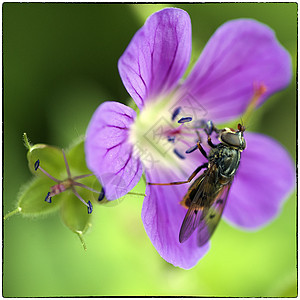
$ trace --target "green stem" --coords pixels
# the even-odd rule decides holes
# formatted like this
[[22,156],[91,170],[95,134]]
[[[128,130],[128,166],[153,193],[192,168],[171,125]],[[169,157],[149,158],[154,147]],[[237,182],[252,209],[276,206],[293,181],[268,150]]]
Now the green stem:
[[87,251],[87,248],[84,240],[82,234],[82,232],[76,231],[76,233],[78,236],[85,251]]
[[6,220],[13,215],[14,215],[20,212],[21,210],[21,208],[19,207],[14,210],[8,213],[4,216],[4,220]]
[[147,195],[144,193],[138,193],[132,192],[128,192],[128,194],[134,195],[141,196],[145,197]]
[[23,133],[23,139],[25,147],[29,150],[32,148],[32,145],[29,140],[26,133]]

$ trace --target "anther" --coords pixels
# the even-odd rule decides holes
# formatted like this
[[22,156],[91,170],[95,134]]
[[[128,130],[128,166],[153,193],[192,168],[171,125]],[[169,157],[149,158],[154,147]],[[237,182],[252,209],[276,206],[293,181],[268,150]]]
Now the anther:
[[40,162],[39,159],[35,162],[34,167],[36,172],[39,167]]
[[197,144],[193,146],[187,150],[186,151],[185,153],[189,154],[190,153],[194,152],[198,147]]
[[93,207],[90,201],[88,201],[88,214],[91,214],[93,210]]
[[181,107],[177,107],[174,111],[172,115],[172,121],[174,121],[177,116],[180,112],[181,111]]
[[205,131],[207,135],[211,135],[213,131],[214,127],[214,125],[212,121],[210,120],[206,122],[204,130]]
[[50,193],[49,191],[46,197],[45,196],[45,200],[48,204],[49,203],[53,202],[51,200]]
[[181,159],[185,159],[185,155],[184,157],[175,147],[173,150],[173,152]]
[[98,200],[99,202],[103,200],[105,196],[105,189],[102,187],[101,191],[99,195]]
[[168,136],[168,141],[174,143],[175,141],[175,136]]
[[184,123],[192,121],[192,117],[185,117],[181,118],[178,122],[179,123]]

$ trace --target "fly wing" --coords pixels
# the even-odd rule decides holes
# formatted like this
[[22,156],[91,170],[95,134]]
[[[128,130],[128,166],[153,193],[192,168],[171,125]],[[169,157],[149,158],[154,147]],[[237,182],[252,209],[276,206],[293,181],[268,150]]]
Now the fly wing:
[[188,239],[198,226],[202,225],[203,226],[205,225],[204,221],[204,217],[203,208],[198,205],[194,203],[192,203],[187,212],[181,227],[179,235],[179,242],[182,243],[184,242]]
[[209,204],[213,200],[213,196],[215,193],[215,187],[214,183],[216,174],[216,168],[214,167],[207,170],[207,173],[203,173],[200,180],[196,180],[189,190],[189,195],[188,193],[187,198],[192,195],[194,195],[191,201],[189,208],[186,214],[181,227],[179,235],[179,242],[181,243],[185,242],[198,227],[202,228],[206,226],[205,218],[208,213],[209,207],[208,202]]
[[206,244],[212,235],[216,228],[220,220],[225,206],[232,183],[232,179],[227,185],[222,186],[222,187],[214,200],[212,204],[202,215],[203,220],[201,220],[197,235],[197,243],[199,247],[200,247]]

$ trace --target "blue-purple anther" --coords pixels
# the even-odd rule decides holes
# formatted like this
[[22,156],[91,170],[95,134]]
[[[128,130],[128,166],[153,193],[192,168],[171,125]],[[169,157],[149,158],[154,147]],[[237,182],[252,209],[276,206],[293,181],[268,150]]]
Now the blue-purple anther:
[[88,214],[91,214],[93,210],[93,207],[91,201],[88,201]]
[[105,196],[105,189],[102,187],[101,191],[99,195],[98,200],[99,202],[103,200]]
[[198,148],[197,144],[191,147],[187,150],[186,150],[185,154],[186,153],[188,154],[193,152]]
[[34,167],[36,172],[39,167],[40,162],[39,159],[35,162]]
[[175,147],[173,150],[173,152],[181,159],[185,159],[185,155],[184,157]]
[[175,136],[168,136],[168,141],[174,143],[175,141]]
[[180,123],[186,123],[192,121],[192,117],[183,117],[177,122]]
[[181,110],[181,107],[177,107],[174,111],[172,115],[172,121],[174,121],[176,117],[177,117]]
[[49,191],[46,197],[45,196],[45,200],[48,204],[49,203],[53,202],[51,200],[50,193]]

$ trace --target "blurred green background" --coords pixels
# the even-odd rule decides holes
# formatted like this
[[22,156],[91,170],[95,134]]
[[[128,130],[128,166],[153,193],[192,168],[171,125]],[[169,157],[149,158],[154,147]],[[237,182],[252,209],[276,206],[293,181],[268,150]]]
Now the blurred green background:
[[[296,153],[296,107],[297,3],[292,3],[151,5],[147,4],[87,4],[3,3],[3,72],[4,94],[4,176],[3,210],[5,214],[15,208],[19,188],[32,177],[27,167],[26,152],[22,140],[22,133],[26,132],[33,143],[46,143],[66,148],[76,137],[84,133],[93,112],[100,103],[106,100],[127,101],[128,95],[118,74],[117,62],[134,34],[150,14],[167,6],[175,6],[185,9],[190,15],[192,23],[193,51],[192,62],[196,60],[208,39],[221,24],[233,18],[253,18],[265,23],[275,30],[279,40],[290,53],[293,61],[294,77],[289,87],[271,98],[257,113],[250,129],[265,133],[279,140],[295,159]],[[174,267],[163,260],[153,247],[144,231],[140,216],[143,199],[135,197],[113,207],[95,207],[93,214],[93,226],[85,237],[88,251],[84,252],[76,235],[71,233],[60,221],[57,213],[41,219],[31,219],[15,216],[6,221],[3,228],[4,238],[3,295],[7,297],[53,296],[160,295],[230,296],[297,296],[296,245],[296,197],[294,192],[283,206],[281,215],[267,227],[255,233],[239,231],[222,221],[211,243],[211,251],[192,269],[187,271]]]

